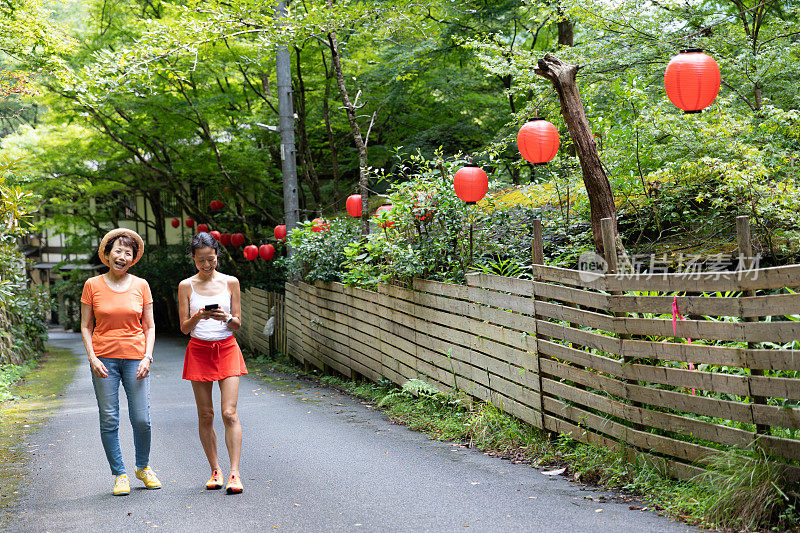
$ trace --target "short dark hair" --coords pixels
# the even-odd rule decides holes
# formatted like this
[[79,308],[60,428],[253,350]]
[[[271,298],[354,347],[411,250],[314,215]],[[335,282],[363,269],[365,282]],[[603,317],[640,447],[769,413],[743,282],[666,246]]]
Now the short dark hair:
[[208,247],[213,249],[216,255],[219,255],[220,251],[220,243],[212,236],[206,232],[200,232],[195,235],[190,242],[189,249],[189,253],[193,258],[197,250]]
[[124,246],[126,246],[132,249],[134,258],[138,255],[139,249],[139,245],[136,239],[131,236],[127,234],[123,233],[109,240],[105,245],[104,252],[107,257],[111,252],[116,242]]

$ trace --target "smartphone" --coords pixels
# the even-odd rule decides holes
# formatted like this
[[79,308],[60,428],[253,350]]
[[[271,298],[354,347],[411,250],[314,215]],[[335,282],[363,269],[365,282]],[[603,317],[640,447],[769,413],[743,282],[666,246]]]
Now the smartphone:
[[211,303],[213,304],[209,304],[205,305],[205,310],[213,310],[218,308],[220,304],[216,303]]

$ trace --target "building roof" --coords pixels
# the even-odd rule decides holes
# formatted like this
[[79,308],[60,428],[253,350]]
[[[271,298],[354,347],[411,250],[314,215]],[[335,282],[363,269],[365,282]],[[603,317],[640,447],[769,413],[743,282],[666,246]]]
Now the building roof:
[[43,263],[38,263],[31,266],[31,269],[51,270],[58,266],[59,270],[69,271],[77,269],[82,270],[93,270],[99,267],[89,264],[78,264],[68,263],[59,265],[59,263],[53,262],[41,262]]

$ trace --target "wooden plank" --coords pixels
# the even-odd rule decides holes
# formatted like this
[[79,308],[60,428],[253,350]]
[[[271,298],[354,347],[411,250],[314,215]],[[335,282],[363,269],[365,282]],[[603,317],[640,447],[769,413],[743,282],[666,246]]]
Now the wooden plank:
[[[466,316],[476,316],[472,313],[481,313],[480,307],[484,306],[495,307],[529,315],[534,315],[534,303],[532,299],[509,294],[505,294],[471,287],[466,287],[464,292],[468,293],[470,300],[468,301],[455,299],[437,294],[431,290],[424,292],[418,291],[413,296],[414,303]],[[493,310],[486,310],[492,317],[498,314]],[[480,317],[484,320],[492,319]],[[429,285],[429,289],[435,289]],[[450,284],[439,284],[445,286]]]
[[[727,374],[704,372],[659,366],[636,364],[625,364],[621,361],[590,353],[546,340],[539,340],[540,353],[565,361],[580,365],[624,379],[649,382],[678,387],[695,388],[714,392],[750,396],[748,377]],[[784,391],[787,384],[779,390]]]
[[710,447],[679,440],[629,427],[613,420],[582,409],[574,405],[569,405],[554,398],[544,397],[545,406],[548,412],[582,425],[613,438],[618,439],[641,450],[651,451],[691,462],[696,462],[720,451]]
[[738,322],[695,320],[683,320],[677,322],[674,334],[672,319],[660,319],[615,317],[610,328],[598,328],[607,331],[623,334],[718,340],[737,342],[767,342],[784,343],[800,339],[800,322],[788,321],[762,322]]
[[758,296],[743,297],[739,298],[742,317],[778,316],[790,315],[797,316],[800,312],[800,293],[795,293],[791,294],[778,294]]
[[575,287],[586,288],[601,290],[613,290],[607,284],[606,280],[607,276],[601,275],[586,271],[581,271],[543,265],[533,265],[532,271],[534,280],[539,281],[555,282]]
[[[380,380],[381,372],[381,365],[379,361],[376,361],[356,348],[351,348],[350,353],[351,367],[360,373],[376,382]],[[370,369],[369,373],[364,372],[363,369]]]
[[[615,396],[648,405],[708,416],[754,424],[753,405],[731,401],[691,395],[674,391],[624,383],[614,378],[594,373],[553,361],[543,359],[539,362],[543,373],[572,381],[597,390],[602,390]],[[768,416],[777,421],[774,410],[772,413],[762,412],[762,418]],[[796,415],[800,416],[800,409]],[[790,418],[782,421],[791,421]],[[799,417],[796,423],[800,423]]]
[[794,400],[800,399],[800,379],[771,376],[758,376],[752,375],[749,377],[751,390],[751,395],[756,396],[791,399]]
[[[574,439],[584,443],[603,447],[610,450],[622,450],[627,453],[630,448],[616,441],[582,427],[549,415],[544,415],[543,420],[545,428],[550,431],[561,434],[569,435]],[[631,450],[632,458],[629,453],[624,454],[637,462],[644,461],[654,466],[665,475],[680,479],[690,479],[704,472],[702,468],[672,460],[655,456],[644,452]]]
[[699,272],[644,274],[618,274],[605,276],[607,290],[632,291],[687,292],[705,292],[751,290],[761,290],[800,286],[800,265],[783,266],[751,270],[716,272]]
[[800,370],[800,351],[781,350],[752,349],[733,347],[720,347],[695,344],[682,344],[659,341],[622,340],[622,350],[624,355],[637,358],[670,360],[747,368],[755,368],[796,371]]
[[[539,387],[536,374],[519,367],[499,362],[488,357],[467,347],[452,345],[445,340],[429,337],[423,346],[434,350],[443,357],[437,360],[438,366],[448,369],[453,369],[457,372],[481,383],[489,388],[493,388],[493,384],[498,378],[537,392]],[[519,393],[528,396],[526,392]],[[451,368],[447,363],[453,364]]]
[[[537,372],[538,371],[537,360],[534,354],[508,345],[486,336],[477,336],[472,333],[454,329],[445,325],[419,320],[416,324],[416,328],[419,333],[444,340],[450,344],[464,346],[480,352],[503,364],[511,364]],[[525,334],[517,333],[518,337]],[[485,364],[492,364],[492,362],[486,362]]]
[[[598,410],[618,418],[632,423],[663,430],[708,441],[730,446],[746,447],[753,444],[755,436],[752,432],[684,416],[639,407],[624,403],[615,399],[581,389],[551,379],[543,378],[544,392],[583,406]],[[800,453],[800,441],[795,441],[798,450],[793,453]]]
[[[732,316],[739,317],[743,316],[740,304],[741,298],[728,297],[678,296],[677,301],[678,308],[683,316],[697,315]],[[671,316],[672,312],[673,296],[646,296],[612,295],[608,296],[609,304],[608,308],[610,312],[666,315]]]
[[471,286],[523,296],[529,298],[533,296],[531,281],[512,277],[507,277],[485,273],[471,273],[466,275],[466,285]]
[[606,294],[544,282],[535,281],[531,283],[535,298],[556,300],[601,310],[608,310],[610,306],[610,296]]
[[609,315],[583,310],[577,308],[559,304],[546,302],[537,300],[536,305],[536,312],[537,318],[540,317],[580,324],[587,327],[612,332],[617,331],[619,320],[624,320]]
[[[514,332],[507,328],[500,328],[481,319],[460,316],[430,308],[417,306],[407,301],[393,307],[385,307],[392,310],[392,316],[397,323],[403,319],[410,328],[419,319],[447,326],[455,330],[466,331],[527,351],[535,346],[533,341],[518,332]],[[483,307],[488,314],[495,313],[501,315],[507,324],[513,324],[518,327],[521,332],[530,328],[533,324],[532,318],[517,314],[502,312]],[[396,304],[398,302],[376,293],[366,295],[366,291],[356,290],[352,293],[357,297],[368,296],[370,304],[377,302],[380,306]],[[384,313],[383,316],[387,316],[382,310],[371,308],[368,304],[360,303],[359,306],[376,314]],[[405,319],[396,313],[401,313]]]
[[375,371],[374,369],[369,366],[364,365],[357,359],[353,358],[351,361],[351,369],[367,379],[376,383],[380,381],[382,377],[379,371]]
[[543,414],[543,427],[547,430],[559,434],[567,435],[574,439],[584,443],[605,448],[606,450],[615,451],[620,449],[624,446],[616,441],[598,433],[589,430],[582,426],[576,425],[562,419],[547,414]]
[[542,320],[538,320],[536,326],[539,334],[549,337],[564,340],[573,344],[596,349],[608,353],[618,354],[621,355],[622,349],[622,339],[611,337],[563,325]]
[[582,366],[619,377],[623,375],[623,362],[621,361],[567,346],[544,339],[539,339],[539,346],[540,354]]

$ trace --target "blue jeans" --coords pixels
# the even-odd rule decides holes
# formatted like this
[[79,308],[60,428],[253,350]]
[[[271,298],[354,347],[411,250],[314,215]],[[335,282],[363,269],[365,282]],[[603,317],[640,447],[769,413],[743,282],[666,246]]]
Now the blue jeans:
[[151,441],[151,430],[149,396],[150,389],[149,376],[140,380],[135,379],[140,360],[109,358],[101,357],[100,359],[108,370],[108,376],[103,379],[92,374],[93,383],[99,410],[101,440],[113,475],[117,476],[126,473],[121,451],[118,434],[119,420],[119,386],[121,382],[126,393],[130,421],[132,425],[135,451],[136,467],[141,468],[148,466]]

